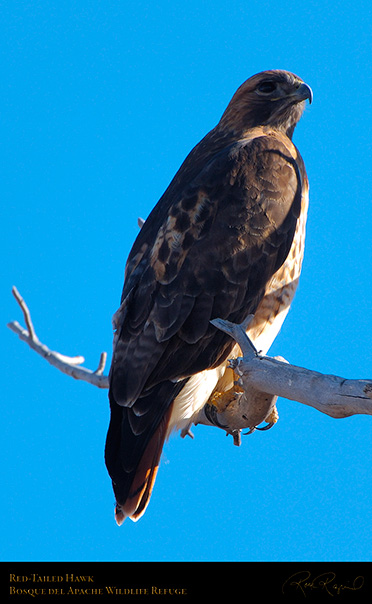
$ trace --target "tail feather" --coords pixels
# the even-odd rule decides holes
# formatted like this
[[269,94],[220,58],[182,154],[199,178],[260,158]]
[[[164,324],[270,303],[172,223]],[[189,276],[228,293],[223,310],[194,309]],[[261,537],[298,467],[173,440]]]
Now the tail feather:
[[115,513],[115,520],[119,526],[123,523],[126,517],[130,517],[134,521],[139,520],[144,513],[149,503],[158,470],[161,455],[166,435],[173,404],[172,403],[159,425],[146,448],[144,453],[137,467],[136,472],[127,497],[126,501],[122,503],[117,502]]
[[105,456],[106,465],[111,478],[116,501],[115,519],[118,525],[122,524],[128,516],[134,521],[138,520],[144,513],[150,500],[160,461],[163,445],[166,438],[174,400],[187,381],[186,379],[176,383],[170,382],[163,382],[152,389],[150,393],[139,399],[130,407],[121,406],[117,404],[111,391],[109,393],[111,412],[110,423],[106,439]]

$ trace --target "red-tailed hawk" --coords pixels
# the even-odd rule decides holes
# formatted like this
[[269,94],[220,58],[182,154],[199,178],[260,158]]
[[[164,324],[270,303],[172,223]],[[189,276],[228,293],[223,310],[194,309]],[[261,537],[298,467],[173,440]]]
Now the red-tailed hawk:
[[250,314],[255,314],[247,332],[258,349],[266,353],[277,334],[287,313],[295,291],[302,264],[308,196],[308,182],[302,158],[291,140],[294,129],[302,114],[306,99],[312,100],[311,89],[298,76],[285,71],[273,70],[260,73],[248,79],[235,93],[217,126],[206,135],[189,154],[141,229],[129,255],[120,307],[114,317],[115,334],[109,393],[111,416],[104,455],[116,498],[115,520],[120,525],[128,515],[134,521],[141,517],[149,503],[164,442],[172,430],[186,428],[215,392],[224,392],[233,386],[233,373],[226,366],[228,358],[238,354],[232,339],[209,322],[216,317],[240,323]]

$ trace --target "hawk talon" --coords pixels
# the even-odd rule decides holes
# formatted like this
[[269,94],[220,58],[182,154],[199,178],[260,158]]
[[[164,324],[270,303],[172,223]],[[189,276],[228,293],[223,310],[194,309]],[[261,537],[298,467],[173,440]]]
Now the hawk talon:
[[229,430],[229,427],[220,423],[217,418],[217,409],[215,405],[212,405],[206,404],[204,408],[204,412],[208,420],[214,425],[220,428],[227,430]]
[[269,423],[262,427],[256,427],[257,430],[264,431],[271,429],[274,426],[275,422],[269,422]]
[[271,422],[262,427],[255,426],[245,433],[243,433],[243,435],[247,435],[252,434],[255,430],[264,431],[268,430],[274,426],[275,422]]
[[249,428],[251,429],[247,432],[242,434],[245,435],[249,435],[253,433],[256,429],[256,427],[252,427],[254,428]]

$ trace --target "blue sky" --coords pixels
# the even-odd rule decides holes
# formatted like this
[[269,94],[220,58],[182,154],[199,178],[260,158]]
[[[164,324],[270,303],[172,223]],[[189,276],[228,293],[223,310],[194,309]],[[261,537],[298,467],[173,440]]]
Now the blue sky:
[[7,321],[23,319],[10,291],[15,284],[29,305],[38,337],[53,349],[69,355],[83,354],[88,367],[95,368],[102,349],[111,356],[111,317],[119,303],[126,257],[137,233],[137,216],[146,217],[191,148],[216,124],[236,88],[251,75],[264,69],[283,68],[299,74],[314,90],[314,103],[307,109],[293,137],[304,157],[310,181],[310,206],[303,273],[293,307],[271,351],[298,365],[348,378],[371,377],[371,247],[372,9],[368,2],[217,1],[213,2],[42,1],[1,2],[1,122],[2,254],[1,300],[2,436],[4,459],[1,470],[2,559],[16,561],[219,561],[372,560],[371,416],[356,416],[338,421],[293,401],[278,401],[280,420],[272,430],[244,437],[240,449],[221,431],[200,426],[194,428],[195,440],[172,437],[166,446],[151,503],[144,517],[136,524],[128,520],[119,529],[113,520],[114,499],[102,456],[109,416],[107,393],[61,374],[39,357],[6,328]]

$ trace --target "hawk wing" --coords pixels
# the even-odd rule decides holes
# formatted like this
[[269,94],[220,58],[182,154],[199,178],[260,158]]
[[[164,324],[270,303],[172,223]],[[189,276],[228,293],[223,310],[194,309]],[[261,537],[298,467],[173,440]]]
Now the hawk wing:
[[234,344],[231,338],[210,324],[211,319],[218,317],[239,323],[249,314],[254,313],[264,294],[266,285],[287,258],[292,242],[301,208],[302,181],[301,172],[302,166],[293,155],[291,142],[275,132],[265,133],[261,130],[256,136],[233,143],[216,153],[189,182],[178,174],[143,226],[128,258],[121,306],[114,319],[115,329],[113,360],[110,372],[110,392],[111,418],[106,445],[106,463],[112,479],[117,502],[116,518],[119,524],[128,515],[137,520],[144,512],[150,496],[174,400],[191,376],[205,369],[216,367],[227,358]]

